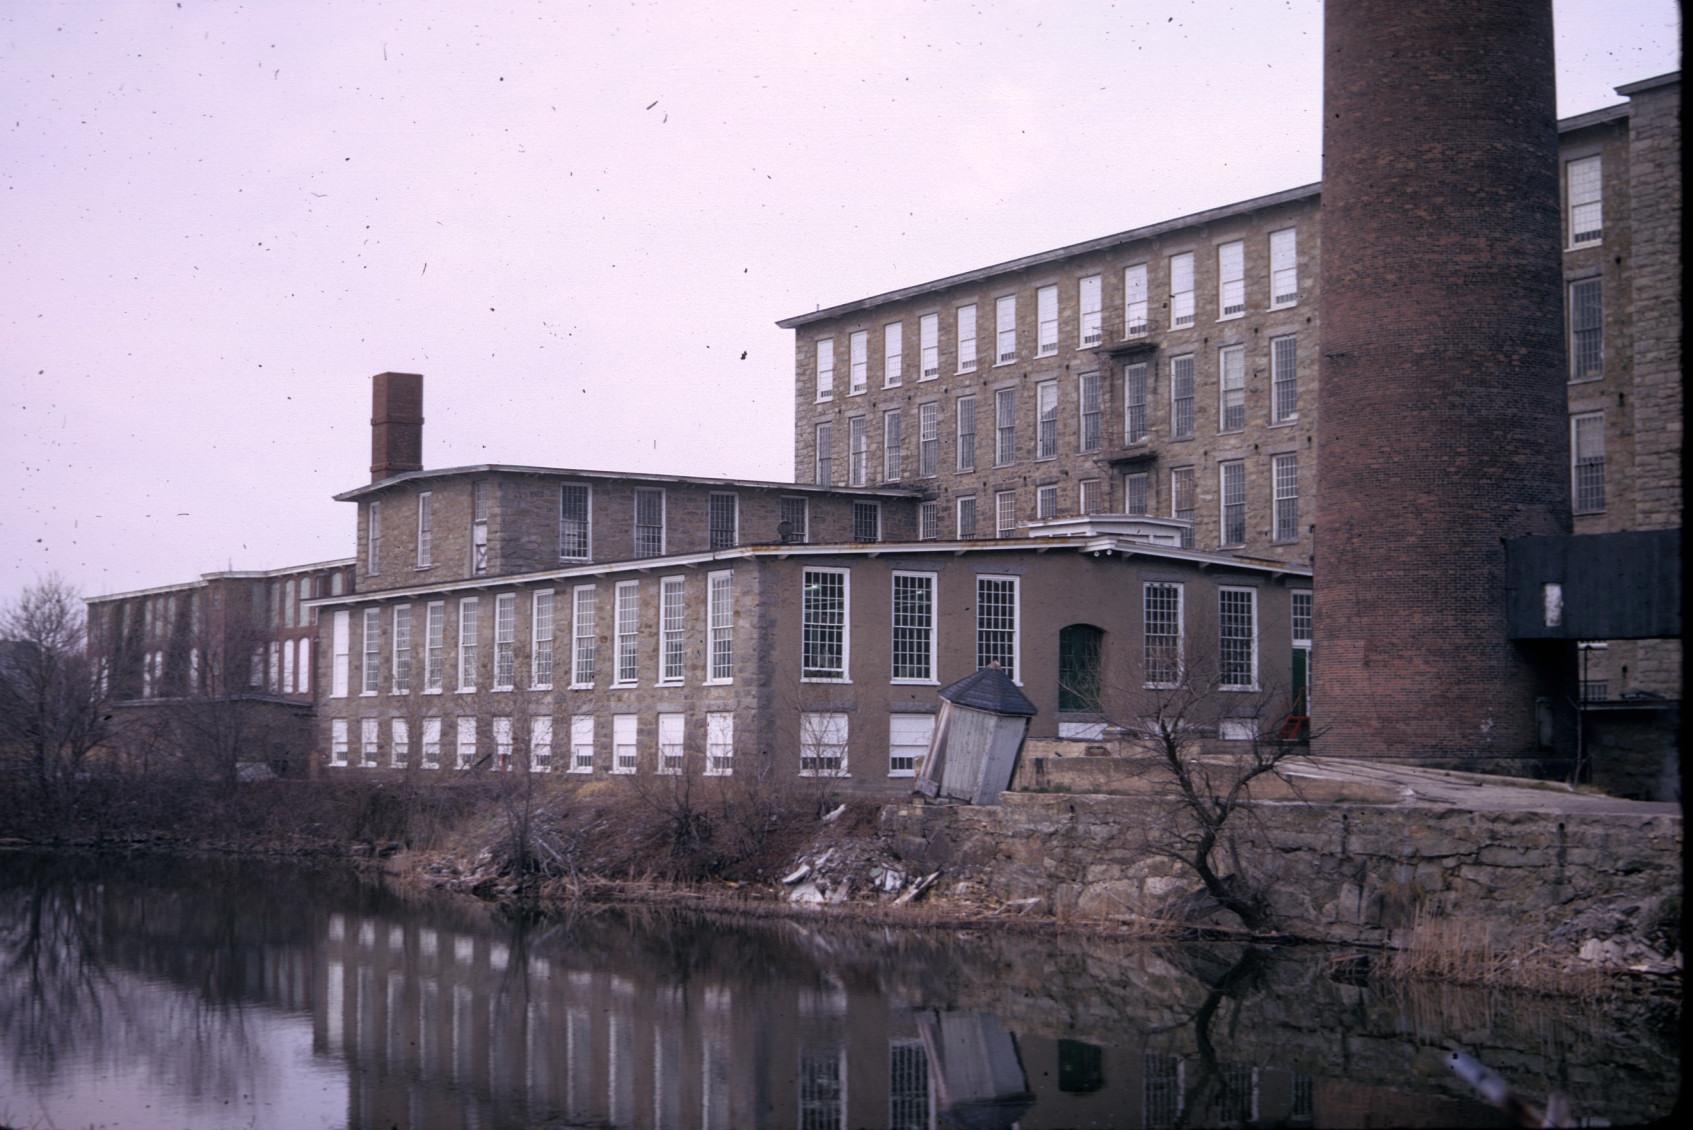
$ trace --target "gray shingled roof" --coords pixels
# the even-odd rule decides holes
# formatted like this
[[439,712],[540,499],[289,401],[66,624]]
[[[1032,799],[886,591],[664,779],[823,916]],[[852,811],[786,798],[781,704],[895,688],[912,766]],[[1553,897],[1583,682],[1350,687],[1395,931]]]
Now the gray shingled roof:
[[1031,717],[1038,713],[1037,708],[1020,690],[1005,671],[996,664],[982,668],[938,691],[941,697],[958,705],[1002,715]]

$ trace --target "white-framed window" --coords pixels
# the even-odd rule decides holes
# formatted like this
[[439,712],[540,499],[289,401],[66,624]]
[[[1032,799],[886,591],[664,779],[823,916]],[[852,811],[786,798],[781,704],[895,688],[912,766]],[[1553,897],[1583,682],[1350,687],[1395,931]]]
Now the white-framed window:
[[[394,607],[392,615],[392,694],[408,694],[411,689],[412,661],[412,628],[411,605],[403,604]],[[304,657],[302,652],[302,676]]]
[[898,387],[902,382],[902,355],[903,323],[895,322],[884,325],[884,388]]
[[1036,459],[1056,458],[1058,451],[1058,383],[1055,379],[1036,383],[1037,432]]
[[577,774],[592,774],[594,765],[594,718],[590,715],[576,715],[570,719],[570,761],[569,772]]
[[1058,503],[1058,487],[1056,483],[1038,485],[1036,489],[1036,517],[1040,520],[1047,520],[1057,517]]
[[1277,424],[1291,422],[1298,418],[1297,351],[1297,340],[1294,334],[1272,338],[1270,342],[1271,366],[1271,390],[1272,422]]
[[283,641],[282,668],[282,691],[285,695],[294,693],[295,655],[295,643],[292,639]]
[[470,571],[472,575],[485,575],[488,571],[488,526],[489,516],[488,485],[486,481],[475,481],[471,485],[472,515],[470,545]]
[[1574,513],[1581,514],[1601,513],[1606,509],[1604,412],[1591,412],[1571,417],[1572,495]]
[[515,682],[515,617],[516,593],[503,593],[495,595],[494,657],[493,690],[500,691],[513,689]]
[[432,567],[432,491],[421,491],[417,499],[417,522],[416,567],[421,568]]
[[1049,356],[1055,354],[1058,348],[1058,288],[1054,285],[1038,288],[1036,293],[1037,303],[1037,356]]
[[979,669],[997,662],[1014,681],[1020,684],[1019,609],[1019,577],[978,575],[976,579],[976,661]]
[[1181,532],[1181,548],[1192,548],[1194,539],[1192,526],[1196,512],[1196,488],[1195,469],[1191,466],[1171,468],[1170,482],[1171,517],[1189,523]]
[[[280,692],[280,646],[278,641],[272,641],[268,648],[267,689],[273,694]],[[162,690],[163,666],[163,652],[159,652],[159,668],[157,677]]]
[[847,748],[848,736],[848,714],[833,712],[803,712],[800,716],[800,775],[805,777],[834,776],[848,776]]
[[[334,613],[332,620],[332,677],[330,698],[348,697],[350,680],[350,611],[339,610]],[[255,649],[255,655],[262,655],[262,649]],[[257,687],[259,681],[255,678],[251,682]]]
[[329,765],[340,767],[348,766],[349,744],[349,725],[347,719],[337,718],[331,720],[331,736]]
[[571,688],[576,689],[592,688],[596,679],[597,641],[597,590],[593,584],[576,586],[573,591]]
[[977,398],[973,395],[959,397],[956,402],[956,437],[955,470],[959,473],[970,473],[976,469],[976,449],[977,427],[976,412]]
[[678,775],[683,771],[685,751],[684,737],[685,729],[685,716],[680,713],[658,713],[657,718],[657,772],[666,775]]
[[1097,371],[1080,374],[1078,378],[1078,401],[1079,421],[1078,452],[1085,453],[1097,451],[1101,444],[1102,406],[1100,384],[1100,375]]
[[1015,535],[1017,523],[1015,490],[995,491],[996,538],[1009,538]]
[[1146,472],[1134,472],[1124,475],[1124,514],[1132,516],[1148,516],[1150,512],[1150,475]]
[[588,560],[591,556],[591,486],[587,484],[562,484],[560,490],[560,536],[559,555],[562,560]]
[[1238,240],[1219,244],[1217,248],[1219,287],[1219,320],[1242,316],[1246,308],[1244,284],[1244,242]]
[[1173,688],[1181,682],[1183,671],[1183,587],[1180,583],[1164,582],[1144,582],[1143,590],[1144,683],[1149,688]]
[[1578,247],[1600,242],[1603,235],[1602,196],[1602,171],[1601,156],[1595,155],[1567,162],[1566,167],[1570,247]]
[[1148,404],[1149,390],[1148,375],[1149,367],[1146,362],[1137,362],[1124,366],[1124,441],[1126,445],[1144,441],[1148,434]]
[[611,773],[621,775],[634,774],[638,767],[637,724],[638,720],[635,714],[613,714],[612,759]]
[[1085,515],[1103,514],[1105,507],[1102,488],[1102,479],[1090,478],[1078,481],[1078,513]]
[[420,765],[424,770],[440,769],[441,738],[442,734],[442,719],[438,717],[427,717],[423,719],[420,755]]
[[868,438],[867,417],[860,415],[856,415],[848,418],[849,442],[849,465],[848,486],[861,487],[867,485],[868,475]]
[[1219,687],[1226,690],[1257,690],[1256,589],[1222,587],[1218,589],[1219,663]]
[[1600,379],[1604,374],[1603,355],[1602,280],[1594,277],[1569,283],[1568,296],[1570,378],[1572,382]]
[[996,364],[1006,364],[1016,361],[1016,295],[1007,295],[996,299]]
[[958,306],[956,313],[956,335],[957,373],[974,372],[977,366],[977,308],[975,303]]
[[903,441],[902,414],[900,409],[891,409],[883,411],[884,436],[883,452],[884,456],[883,481],[893,482],[898,481],[903,475]]
[[932,401],[918,405],[919,435],[919,458],[918,473],[920,477],[931,478],[938,476],[939,426],[939,403]]
[[636,488],[634,492],[634,529],[633,533],[634,555],[638,557],[661,556],[665,551],[665,512],[666,504],[665,491],[661,488]]
[[1292,590],[1290,594],[1290,615],[1292,644],[1296,647],[1310,647],[1313,640],[1313,594],[1311,590]]
[[1125,267],[1124,272],[1124,338],[1144,336],[1148,331],[1148,264],[1141,263]]
[[868,388],[868,331],[855,331],[849,334],[849,395],[863,394]]
[[473,716],[458,716],[456,720],[456,753],[455,768],[462,771],[470,769],[475,762],[477,746],[477,719]]
[[381,609],[373,607],[364,609],[362,620],[362,650],[361,695],[372,696],[378,694],[380,689]]
[[473,691],[477,685],[479,602],[477,597],[462,597],[459,602],[458,664],[456,688],[460,691]]
[[549,715],[535,715],[530,719],[529,742],[529,765],[532,770],[538,772],[552,772],[553,719]]
[[392,718],[390,726],[390,767],[402,770],[407,767],[409,759],[409,721],[404,718]]
[[995,466],[1004,466],[1016,461],[1016,421],[1015,417],[1016,391],[1014,387],[995,389]]
[[888,777],[915,777],[918,766],[926,756],[931,743],[936,717],[931,714],[895,714],[889,714],[888,761]]
[[814,482],[820,485],[831,485],[833,481],[832,466],[832,421],[823,421],[815,424],[815,438],[814,451],[815,457]]
[[779,524],[786,524],[787,528],[786,541],[791,544],[806,544],[808,540],[809,522],[809,500],[802,496],[785,496],[779,499]]
[[731,683],[734,672],[733,594],[733,572],[726,570],[710,573],[707,578],[708,670],[707,685],[719,685]]
[[937,378],[939,374],[939,357],[938,353],[939,319],[938,313],[924,314],[919,319],[920,357],[921,372],[919,380],[929,380]]
[[684,677],[685,631],[684,577],[680,576],[663,577],[660,582],[660,658],[659,683],[673,685],[681,683]]
[[708,497],[708,528],[710,549],[717,550],[734,548],[738,543],[738,495],[732,492],[711,492]]
[[844,569],[807,568],[802,573],[802,681],[847,682],[850,640],[848,635],[850,591],[850,573]]
[[1195,433],[1195,358],[1191,354],[1170,358],[1171,394],[1171,439],[1191,439]]
[[1292,306],[1298,302],[1297,248],[1297,229],[1289,228],[1271,232],[1269,236],[1271,297],[1270,308],[1277,309]]
[[1222,546],[1242,546],[1246,538],[1246,510],[1245,465],[1243,460],[1219,461],[1220,532]]
[[1221,347],[1218,352],[1219,396],[1219,433],[1239,432],[1244,429],[1246,416],[1245,399],[1245,388],[1244,345]]
[[444,642],[444,602],[437,601],[426,604],[426,644],[424,693],[439,693],[443,690],[445,653]]
[[1280,542],[1296,540],[1299,536],[1299,509],[1298,458],[1296,453],[1286,453],[1272,456],[1274,540]]
[[639,581],[625,581],[616,583],[614,594],[614,686],[634,686],[638,679],[637,653],[639,621]]
[[977,510],[975,495],[965,495],[957,498],[955,506],[956,536],[962,540],[974,539],[977,535]]
[[938,502],[930,501],[919,502],[918,513],[918,540],[935,540],[938,536]]
[[821,402],[832,398],[834,385],[834,342],[832,338],[818,340],[815,344],[816,369],[816,401]]
[[1078,282],[1079,320],[1079,345],[1086,348],[1098,345],[1102,339],[1102,300],[1101,275],[1082,277]]
[[896,571],[892,575],[892,683],[936,683],[936,637],[935,622],[937,574]]
[[734,717],[733,712],[706,712],[706,761],[704,773],[708,776],[728,776],[733,774],[734,746]]
[[1180,328],[1193,326],[1195,317],[1194,302],[1194,258],[1192,252],[1169,256],[1171,328]]
[[[381,548],[381,501],[372,499],[367,505],[367,571],[370,576],[380,574]],[[290,580],[287,604],[292,605],[294,583]],[[289,623],[292,624],[293,609],[289,607]]]
[[532,615],[531,638],[532,644],[530,689],[550,689],[553,681],[554,667],[554,593],[552,589],[534,591],[532,598]]
[[853,541],[860,543],[875,543],[881,541],[881,507],[879,501],[856,500],[853,504]]
[[512,771],[514,758],[514,741],[513,718],[506,716],[497,716],[492,719],[492,736],[494,748],[494,759],[493,768],[500,772]]

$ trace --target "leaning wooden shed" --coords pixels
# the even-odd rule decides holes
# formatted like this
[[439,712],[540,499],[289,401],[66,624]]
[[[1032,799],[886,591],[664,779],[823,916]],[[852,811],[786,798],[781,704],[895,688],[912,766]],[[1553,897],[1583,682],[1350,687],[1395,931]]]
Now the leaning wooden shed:
[[943,703],[928,753],[916,779],[915,790],[927,797],[993,805],[1010,782],[1029,720],[1038,710],[996,662],[938,691]]

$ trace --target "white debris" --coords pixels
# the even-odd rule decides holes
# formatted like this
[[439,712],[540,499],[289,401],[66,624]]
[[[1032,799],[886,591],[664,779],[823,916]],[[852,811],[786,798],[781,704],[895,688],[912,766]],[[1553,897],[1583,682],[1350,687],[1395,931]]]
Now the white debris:
[[799,882],[812,872],[812,866],[808,863],[802,863],[799,867],[781,880],[784,885],[792,885]]
[[821,819],[821,823],[832,823],[845,813],[847,806],[843,803],[825,815]]

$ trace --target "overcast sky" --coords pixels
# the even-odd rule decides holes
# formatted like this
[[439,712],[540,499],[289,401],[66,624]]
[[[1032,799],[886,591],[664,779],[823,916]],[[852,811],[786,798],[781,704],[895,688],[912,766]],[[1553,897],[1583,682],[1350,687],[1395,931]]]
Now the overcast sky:
[[[0,9],[0,601],[51,570],[89,594],[180,581],[219,568],[264,568],[351,555],[354,509],[329,496],[368,481],[369,375],[387,368],[425,373],[426,466],[496,462],[791,479],[793,339],[776,318],[1319,179],[1321,10],[1317,2],[706,4],[475,3],[151,0],[15,0]],[[1618,103],[1612,87],[1679,66],[1673,0],[1557,2],[1560,114]]]

